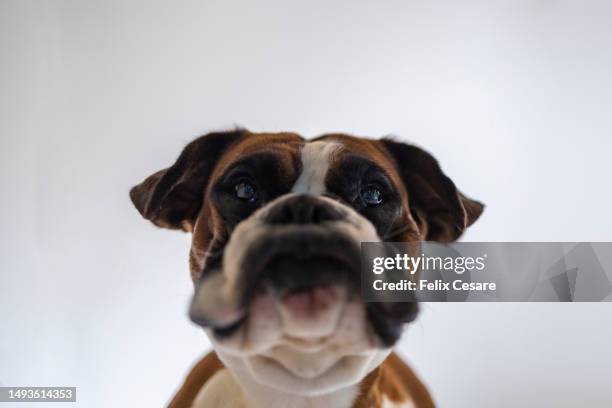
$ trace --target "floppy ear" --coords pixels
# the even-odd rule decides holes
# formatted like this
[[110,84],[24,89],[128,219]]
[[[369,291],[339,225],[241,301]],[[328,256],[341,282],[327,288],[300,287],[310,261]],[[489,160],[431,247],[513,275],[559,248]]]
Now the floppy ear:
[[484,208],[483,204],[466,196],[459,192],[452,180],[443,173],[438,163],[430,154],[415,146],[388,139],[381,139],[382,144],[395,160],[403,181],[408,191],[412,213],[416,216],[427,231],[425,239],[430,241],[449,242],[457,240],[464,230],[478,219]]
[[197,138],[185,147],[176,161],[171,167],[158,171],[130,190],[130,197],[133,203],[143,217],[158,226],[173,229],[182,229],[186,231],[191,231],[198,212],[202,204],[204,191],[211,173],[216,163],[223,152],[228,146],[243,136],[247,132],[240,130],[235,131],[212,133]]

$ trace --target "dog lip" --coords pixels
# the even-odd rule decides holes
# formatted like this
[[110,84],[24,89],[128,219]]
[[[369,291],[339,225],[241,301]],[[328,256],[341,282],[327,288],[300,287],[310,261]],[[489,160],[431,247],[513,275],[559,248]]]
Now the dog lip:
[[378,337],[384,347],[391,347],[398,341],[404,329],[404,325],[415,320],[419,310],[417,302],[390,302],[388,303],[376,302],[367,303],[366,312],[368,320]]
[[213,330],[215,337],[219,339],[223,339],[231,336],[237,330],[238,330],[247,318],[247,315],[245,315],[230,325],[225,327],[215,327]]
[[[237,319],[227,320],[223,323],[208,321],[195,313],[189,316],[195,323],[211,329],[215,337],[221,340],[232,336],[248,319],[251,312],[251,302],[258,293],[266,293],[281,302],[286,295],[329,283],[349,286],[349,297],[360,297],[360,244],[342,233],[321,225],[302,225],[298,227],[273,229],[271,234],[267,234],[248,248],[243,259],[240,289],[235,295],[236,307],[244,313]],[[400,337],[404,324],[414,320],[418,311],[418,304],[408,304],[393,302],[366,302],[366,316],[370,326],[377,335],[379,347],[388,347],[393,345]],[[290,271],[283,274],[289,281],[288,285],[274,287],[270,278],[270,267],[276,262],[286,262],[280,265],[279,272]],[[311,280],[312,271],[317,271],[317,265],[327,270],[322,275]],[[292,264],[298,267],[291,268]]]
[[227,319],[229,323],[225,324],[221,324],[217,321],[213,319],[206,316],[198,310],[196,310],[191,306],[189,312],[189,317],[192,322],[202,327],[209,327],[215,330],[218,330],[224,333],[232,331],[232,329],[240,325],[246,318],[246,314],[242,311],[237,311],[235,316],[231,319]]

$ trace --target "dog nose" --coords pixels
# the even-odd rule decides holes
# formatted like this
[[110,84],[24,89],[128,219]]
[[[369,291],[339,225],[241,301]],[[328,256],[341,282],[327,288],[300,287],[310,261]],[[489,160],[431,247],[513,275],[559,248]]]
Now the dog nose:
[[311,195],[303,194],[299,194],[286,199],[270,210],[264,221],[270,224],[319,224],[324,222],[340,220],[346,216],[341,209],[336,208],[331,204]]

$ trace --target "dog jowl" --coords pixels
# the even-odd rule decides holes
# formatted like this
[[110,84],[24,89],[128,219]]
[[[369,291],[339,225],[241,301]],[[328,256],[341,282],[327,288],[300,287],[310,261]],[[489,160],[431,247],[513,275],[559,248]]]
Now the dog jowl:
[[373,140],[332,133],[309,141],[293,133],[266,134],[237,130],[209,134],[196,139],[185,148],[173,165],[152,175],[130,191],[132,201],[143,217],[161,227],[184,230],[193,234],[189,262],[195,292],[189,313],[194,322],[204,327],[223,365],[229,368],[246,393],[257,394],[259,386],[286,394],[310,397],[322,396],[357,385],[386,359],[406,324],[416,319],[417,303],[365,303],[360,296],[360,243],[367,241],[454,241],[481,215],[483,205],[464,196],[442,171],[434,158],[420,148],[390,139]]

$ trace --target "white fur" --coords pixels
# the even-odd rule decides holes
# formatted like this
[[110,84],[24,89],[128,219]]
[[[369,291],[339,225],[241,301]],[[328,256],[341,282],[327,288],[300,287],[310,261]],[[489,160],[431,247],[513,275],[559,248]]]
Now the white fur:
[[322,141],[314,141],[306,144],[303,148],[301,154],[302,171],[292,188],[292,192],[297,193],[307,193],[315,195],[319,195],[325,193],[325,178],[329,169],[330,163],[334,153],[335,153],[341,148],[341,144],[336,142]]
[[[227,369],[222,369],[211,378],[198,393],[191,408],[310,408],[349,407],[357,396],[359,391],[358,386],[348,387],[339,392],[318,397],[309,398],[270,390],[254,382],[250,377],[239,383],[235,376]],[[244,393],[243,389],[248,389],[248,396]]]
[[385,396],[383,396],[382,403],[382,408],[415,408],[414,402],[412,400],[399,402],[395,402],[389,399]]

